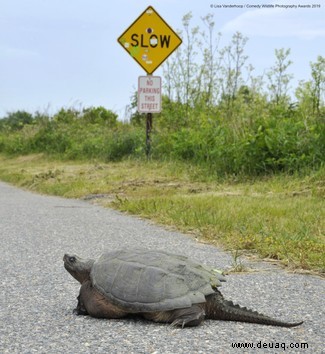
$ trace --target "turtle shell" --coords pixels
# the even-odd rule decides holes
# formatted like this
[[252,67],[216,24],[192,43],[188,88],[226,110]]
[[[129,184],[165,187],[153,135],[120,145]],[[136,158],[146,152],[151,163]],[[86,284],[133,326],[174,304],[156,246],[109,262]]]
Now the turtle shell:
[[93,266],[90,275],[93,286],[113,303],[130,312],[141,312],[164,311],[189,307],[194,304],[206,302],[205,296],[214,293],[213,288],[221,285],[220,281],[225,281],[224,277],[216,270],[194,262],[183,256],[158,251],[144,250],[121,250],[102,254]]

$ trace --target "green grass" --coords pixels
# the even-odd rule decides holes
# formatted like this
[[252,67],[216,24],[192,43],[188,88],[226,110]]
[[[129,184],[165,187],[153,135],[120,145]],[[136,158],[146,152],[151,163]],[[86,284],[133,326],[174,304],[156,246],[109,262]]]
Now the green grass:
[[309,269],[314,265],[320,269],[324,266],[324,247],[322,230],[324,230],[324,215],[321,211],[324,206],[323,200],[312,198],[299,198],[283,196],[275,196],[269,197],[261,195],[254,196],[248,195],[216,195],[210,193],[195,195],[162,196],[118,201],[117,206],[121,209],[145,217],[152,218],[162,224],[175,225],[183,231],[194,232],[200,239],[224,246],[228,249],[241,249],[256,250],[263,257],[279,259],[284,263],[293,267],[298,267]]
[[262,258],[269,258],[278,260],[292,269],[302,269],[315,271],[321,274],[325,274],[325,192],[325,170],[322,169],[307,176],[294,176],[282,175],[239,182],[234,179],[225,181],[210,181],[204,171],[192,166],[179,163],[164,163],[137,161],[133,160],[114,163],[65,162],[45,159],[42,155],[31,155],[23,157],[13,158],[0,157],[0,178],[15,185],[42,193],[67,197],[79,198],[92,194],[104,194],[108,197],[100,199],[103,205],[138,215],[192,234],[201,241],[215,244],[229,250],[244,250],[258,255]]

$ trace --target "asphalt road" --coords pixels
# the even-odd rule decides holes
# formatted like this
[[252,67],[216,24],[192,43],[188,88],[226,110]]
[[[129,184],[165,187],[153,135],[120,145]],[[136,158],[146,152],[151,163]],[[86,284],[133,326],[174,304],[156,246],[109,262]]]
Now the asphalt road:
[[[259,262],[250,264],[257,272],[230,274],[221,289],[226,298],[269,315],[289,321],[306,321],[302,326],[290,329],[242,323],[206,320],[200,327],[183,329],[173,328],[165,324],[157,324],[139,319],[115,320],[104,320],[72,315],[80,285],[64,270],[62,258],[65,253],[75,253],[85,257],[97,257],[103,250],[127,247],[143,247],[166,250],[190,256],[197,260],[221,269],[230,267],[232,259],[230,255],[211,246],[199,243],[188,236],[169,231],[145,221],[83,201],[43,196],[17,189],[0,182],[0,242],[1,248],[0,267],[1,271],[0,310],[0,353],[205,353],[325,353],[324,312],[325,279],[308,275],[290,274],[273,265]],[[256,349],[232,349],[232,343],[253,343]],[[301,343],[307,343],[308,349],[301,348]],[[292,350],[291,344],[298,348]]]

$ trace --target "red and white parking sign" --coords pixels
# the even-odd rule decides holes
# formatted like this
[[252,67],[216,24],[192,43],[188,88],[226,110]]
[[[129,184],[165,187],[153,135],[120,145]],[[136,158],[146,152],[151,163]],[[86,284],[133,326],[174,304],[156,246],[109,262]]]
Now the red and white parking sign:
[[138,80],[138,111],[141,113],[157,113],[161,112],[161,77],[148,75],[149,76],[140,76]]

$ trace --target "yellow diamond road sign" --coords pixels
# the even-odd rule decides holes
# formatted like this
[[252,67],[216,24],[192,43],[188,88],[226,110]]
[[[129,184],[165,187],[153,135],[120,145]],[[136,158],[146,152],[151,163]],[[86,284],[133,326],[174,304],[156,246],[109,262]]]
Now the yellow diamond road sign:
[[118,41],[123,47],[141,66],[148,74],[152,74],[182,42],[182,40],[153,8],[154,7],[149,6],[129,27],[118,39]]

